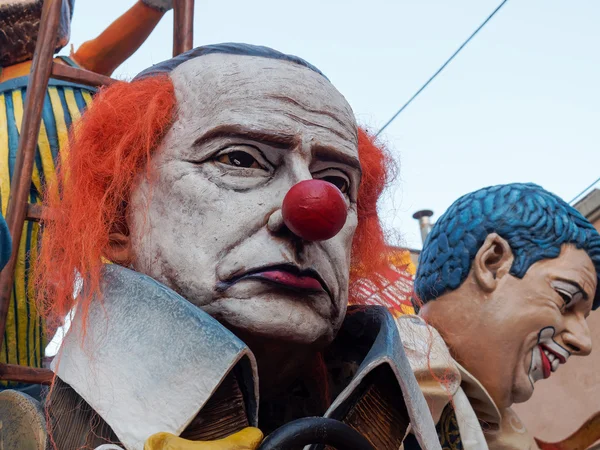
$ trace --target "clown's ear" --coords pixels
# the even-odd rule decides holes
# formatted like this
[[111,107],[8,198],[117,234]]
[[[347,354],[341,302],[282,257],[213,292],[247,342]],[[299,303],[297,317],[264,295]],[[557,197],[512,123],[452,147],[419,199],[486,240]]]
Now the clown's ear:
[[513,253],[507,241],[495,233],[491,233],[487,237],[475,256],[472,266],[473,275],[479,286],[486,292],[491,292],[495,290],[499,280],[510,272],[514,259]]
[[130,234],[127,225],[123,224],[114,224],[109,235],[109,242],[104,256],[112,262],[128,268],[133,263],[133,254]]

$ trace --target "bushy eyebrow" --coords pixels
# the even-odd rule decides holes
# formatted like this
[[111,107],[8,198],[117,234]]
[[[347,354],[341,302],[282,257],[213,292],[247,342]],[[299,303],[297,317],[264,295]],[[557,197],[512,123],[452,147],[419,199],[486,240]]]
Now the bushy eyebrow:
[[263,142],[276,148],[288,148],[297,145],[299,141],[297,136],[278,132],[260,131],[255,130],[239,125],[221,125],[211,129],[198,138],[194,142],[194,146],[200,146],[205,144],[210,141],[221,138],[232,138],[252,140],[259,142]]
[[323,161],[334,162],[338,162],[346,165],[356,170],[360,176],[362,174],[362,170],[360,162],[356,157],[343,153],[332,147],[326,146],[316,146],[313,150],[313,156]]

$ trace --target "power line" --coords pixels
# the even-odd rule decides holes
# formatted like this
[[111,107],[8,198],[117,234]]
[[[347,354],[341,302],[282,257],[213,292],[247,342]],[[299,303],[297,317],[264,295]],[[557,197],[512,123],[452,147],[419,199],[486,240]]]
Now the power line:
[[585,193],[596,184],[599,182],[600,182],[600,177],[597,179],[583,190],[578,194],[570,201],[569,200],[569,204],[571,204]]
[[486,19],[470,36],[452,55],[427,81],[388,121],[377,133],[376,136],[377,136],[394,121],[399,114],[431,83],[457,55],[494,16],[504,5],[509,0],[503,0],[499,5]]

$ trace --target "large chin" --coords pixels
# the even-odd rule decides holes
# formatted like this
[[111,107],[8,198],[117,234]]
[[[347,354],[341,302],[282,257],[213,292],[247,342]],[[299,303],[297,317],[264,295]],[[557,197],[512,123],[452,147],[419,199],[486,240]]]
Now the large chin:
[[323,347],[330,343],[334,338],[340,326],[336,322],[319,314],[310,301],[302,303],[285,296],[279,297],[270,296],[266,298],[258,296],[250,299],[228,298],[219,299],[201,308],[234,332],[238,332],[247,339],[270,340],[319,347]]
[[517,382],[512,391],[512,403],[522,403],[528,401],[532,396],[534,391],[534,387],[530,382],[528,377],[525,378],[527,379],[520,382]]
[[534,390],[534,386],[537,381],[539,381],[537,376],[532,375],[532,370],[536,370],[534,366],[541,363],[536,358],[537,346],[529,352],[529,359],[527,363],[527,371],[523,371],[518,374],[513,385],[511,396],[512,403],[522,403],[528,400],[532,397]]

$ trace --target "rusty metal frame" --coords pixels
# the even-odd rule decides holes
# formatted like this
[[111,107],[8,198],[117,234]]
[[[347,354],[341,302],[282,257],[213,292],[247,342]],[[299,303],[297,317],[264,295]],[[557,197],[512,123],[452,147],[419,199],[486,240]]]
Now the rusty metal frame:
[[79,68],[53,62],[51,76],[54,78],[66,81],[83,84],[94,87],[107,86],[116,82],[116,80],[104,75],[99,74],[85,69]]
[[193,29],[194,7],[194,0],[173,0],[174,14],[173,39],[173,57],[192,49],[193,47]]
[[[50,77],[93,86],[112,85],[114,79],[85,70],[54,63],[54,54],[61,12],[62,0],[46,0],[43,5],[40,27],[29,78],[24,114],[6,216],[6,221],[14,244],[11,258],[0,274],[0,348],[3,341],[7,317],[14,280],[14,271],[25,220],[39,221],[42,215],[42,206],[28,203],[34,160],[42,117],[42,111],[48,84]],[[190,49],[193,45],[193,22],[194,0],[174,0],[174,30],[173,57]],[[5,380],[29,383],[51,384],[54,375],[50,370],[9,364],[0,364],[0,380]]]

